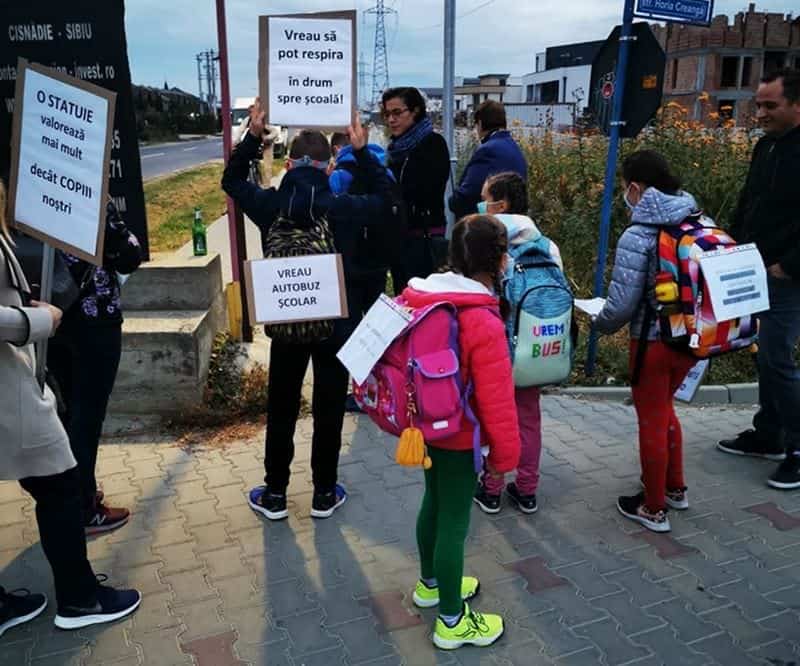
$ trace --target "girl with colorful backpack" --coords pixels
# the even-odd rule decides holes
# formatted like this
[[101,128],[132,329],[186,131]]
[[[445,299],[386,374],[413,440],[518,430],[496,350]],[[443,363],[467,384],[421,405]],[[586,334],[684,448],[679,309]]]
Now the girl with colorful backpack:
[[[411,279],[400,300],[409,309],[418,310],[444,301],[455,306],[457,313],[457,342],[460,377],[467,389],[461,425],[448,438],[425,441],[429,458],[425,463],[425,491],[417,522],[417,538],[421,563],[421,575],[413,595],[414,604],[421,607],[440,606],[433,636],[434,645],[443,649],[454,649],[466,644],[486,646],[497,640],[505,629],[500,615],[485,615],[471,609],[467,601],[477,594],[479,586],[477,578],[463,577],[464,546],[468,531],[471,506],[481,462],[480,451],[475,452],[476,442],[488,446],[487,466],[490,474],[501,475],[517,467],[520,447],[511,368],[498,295],[506,263],[507,235],[504,226],[490,215],[471,215],[462,219],[454,226],[450,248],[450,272]],[[437,367],[422,368],[427,374],[446,373],[446,354]]]
[[655,151],[643,150],[632,154],[623,161],[622,176],[625,202],[630,211],[631,223],[619,238],[607,301],[593,322],[598,332],[610,334],[630,322],[630,365],[632,377],[632,397],[638,420],[643,492],[618,498],[617,507],[621,514],[655,532],[667,532],[671,529],[667,513],[668,508],[681,510],[689,508],[683,472],[681,427],[674,410],[673,395],[697,360],[685,350],[668,345],[661,337],[653,311],[656,307],[656,277],[659,270],[659,237],[662,229],[677,226],[700,214],[693,196],[681,190],[680,180],[672,172],[665,158]]
[[[528,514],[535,513],[538,508],[536,496],[539,478],[539,470],[542,442],[539,386],[518,386],[514,389],[521,443],[520,459],[515,481],[505,485],[504,475],[494,475],[486,468],[473,500],[484,513],[495,514],[501,510],[501,497],[504,487],[508,497],[521,512]],[[528,215],[527,187],[525,182],[516,172],[505,172],[490,177],[485,181],[481,194],[482,200],[478,206],[479,211],[494,215],[506,228],[512,255],[523,257],[533,255],[543,259],[540,265],[548,264],[544,269],[554,271],[564,284],[563,265],[558,247],[542,234]],[[571,294],[566,288],[564,301],[568,311],[567,316],[571,318]],[[570,334],[570,325],[557,336],[559,340],[567,340]],[[507,331],[513,336],[513,311],[507,321]],[[510,265],[505,275],[508,280],[514,272]],[[566,358],[566,371],[568,375],[570,359]],[[570,354],[565,344],[564,354]]]

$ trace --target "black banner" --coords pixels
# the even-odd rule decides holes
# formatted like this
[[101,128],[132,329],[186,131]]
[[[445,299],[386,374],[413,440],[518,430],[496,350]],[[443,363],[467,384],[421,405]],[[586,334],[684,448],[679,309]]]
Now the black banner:
[[0,177],[7,182],[10,168],[10,145],[17,58],[22,57],[108,89],[117,93],[116,110],[109,166],[109,191],[128,226],[141,242],[145,257],[149,256],[143,189],[124,22],[124,0],[71,0],[61,3],[37,0],[0,0]]

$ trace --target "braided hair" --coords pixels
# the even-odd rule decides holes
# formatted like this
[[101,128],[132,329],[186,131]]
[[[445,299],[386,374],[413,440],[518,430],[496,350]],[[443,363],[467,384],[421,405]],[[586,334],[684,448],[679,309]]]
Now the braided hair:
[[508,248],[508,239],[505,226],[491,215],[472,214],[464,217],[454,225],[451,239],[449,263],[454,271],[470,278],[483,273],[493,276],[494,289],[500,300],[501,314],[505,320],[509,313],[509,304],[502,296],[502,271],[503,261]]

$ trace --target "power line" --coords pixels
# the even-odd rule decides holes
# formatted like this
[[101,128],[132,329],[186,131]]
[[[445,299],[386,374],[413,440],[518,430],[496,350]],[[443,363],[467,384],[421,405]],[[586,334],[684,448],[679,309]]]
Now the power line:
[[[459,20],[477,12],[481,9],[494,3],[497,0],[486,0],[486,1],[476,6],[457,16],[455,20]],[[432,29],[442,27],[444,23],[440,22],[432,25],[404,28],[408,31],[419,31]]]
[[372,76],[371,108],[375,108],[382,92],[389,87],[389,79],[388,56],[386,39],[385,18],[387,14],[397,14],[396,9],[385,7],[385,0],[376,0],[376,5],[366,10],[364,14],[375,14],[375,33]]

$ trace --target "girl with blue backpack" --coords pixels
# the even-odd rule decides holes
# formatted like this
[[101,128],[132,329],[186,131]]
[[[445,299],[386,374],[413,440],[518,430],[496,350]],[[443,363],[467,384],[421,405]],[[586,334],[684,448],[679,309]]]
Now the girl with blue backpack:
[[[544,271],[542,278],[556,284],[527,290],[539,299],[545,290],[554,292],[566,317],[571,318],[571,295],[563,277],[563,266],[558,246],[542,234],[528,215],[527,184],[516,172],[504,172],[488,178],[484,183],[478,208],[479,212],[492,215],[505,226],[509,240],[509,263],[505,275],[505,290],[523,291],[525,286],[515,289],[514,274],[529,270]],[[515,367],[515,398],[521,442],[520,459],[515,481],[506,485],[504,475],[494,474],[486,468],[473,500],[487,514],[497,514],[501,509],[501,498],[504,488],[508,497],[521,512],[531,514],[538,510],[536,495],[539,479],[539,469],[542,441],[540,403],[540,387],[521,380],[519,368]],[[532,359],[536,354],[544,363],[543,351],[557,361],[561,358],[564,369],[557,372],[569,373],[571,351],[569,343],[570,323],[548,318],[548,323],[531,324],[528,328],[539,337],[543,333],[553,333],[553,336],[545,336],[541,344],[529,340],[523,355]],[[507,294],[511,297],[512,307],[506,320],[506,329],[512,344],[520,339],[519,309],[514,306],[515,301],[522,301],[522,294]],[[534,373],[539,374],[543,368],[534,368]],[[519,275],[524,285],[527,276]],[[525,268],[533,260],[535,267]]]

